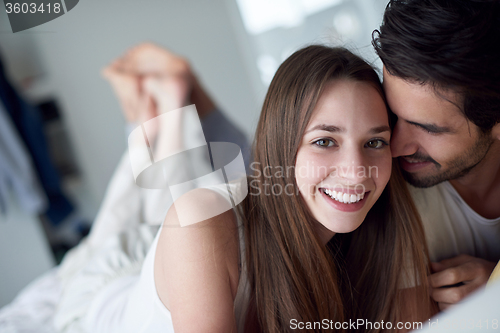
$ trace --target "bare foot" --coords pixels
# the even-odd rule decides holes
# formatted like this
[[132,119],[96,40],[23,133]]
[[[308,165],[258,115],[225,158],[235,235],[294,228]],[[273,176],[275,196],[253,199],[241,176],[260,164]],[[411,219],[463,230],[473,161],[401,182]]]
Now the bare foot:
[[151,43],[143,43],[128,50],[123,58],[125,65],[125,69],[129,72],[139,75],[190,75],[191,73],[190,67],[187,60],[169,51]]
[[136,122],[139,117],[141,101],[140,100],[140,92],[141,88],[136,76],[124,71],[122,65],[122,60],[118,59],[103,69],[101,73],[110,83],[117,96],[125,117],[128,122]]

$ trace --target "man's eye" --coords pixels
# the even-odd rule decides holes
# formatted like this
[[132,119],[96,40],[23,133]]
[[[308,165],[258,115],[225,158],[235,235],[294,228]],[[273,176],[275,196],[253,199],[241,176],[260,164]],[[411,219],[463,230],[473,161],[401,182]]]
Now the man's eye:
[[317,146],[324,147],[330,147],[334,145],[335,144],[334,141],[333,141],[329,139],[321,139],[317,140],[313,143],[316,144]]
[[369,148],[376,149],[380,149],[388,145],[384,140],[379,139],[375,139],[367,142],[366,145]]

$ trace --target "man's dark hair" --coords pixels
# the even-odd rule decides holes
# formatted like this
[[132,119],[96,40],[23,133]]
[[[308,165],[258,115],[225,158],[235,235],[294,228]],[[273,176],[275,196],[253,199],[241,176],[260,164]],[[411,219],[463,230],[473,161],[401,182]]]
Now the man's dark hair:
[[372,42],[387,71],[391,74],[411,82],[416,82],[433,86],[436,91],[440,89],[450,89],[458,93],[462,99],[460,108],[466,117],[485,132],[489,132],[494,125],[500,121],[500,0],[391,0],[387,6],[380,29],[374,31]]

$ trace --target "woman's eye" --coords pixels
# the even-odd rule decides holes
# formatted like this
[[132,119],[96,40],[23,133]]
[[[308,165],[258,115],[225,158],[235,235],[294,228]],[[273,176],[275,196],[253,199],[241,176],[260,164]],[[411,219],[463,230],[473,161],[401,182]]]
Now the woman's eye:
[[329,139],[321,139],[317,140],[313,143],[316,144],[317,146],[324,147],[330,147],[334,145],[335,144],[334,141],[333,141]]
[[375,149],[379,149],[384,147],[388,145],[384,140],[376,139],[372,140],[371,140],[366,143],[366,146],[369,148]]

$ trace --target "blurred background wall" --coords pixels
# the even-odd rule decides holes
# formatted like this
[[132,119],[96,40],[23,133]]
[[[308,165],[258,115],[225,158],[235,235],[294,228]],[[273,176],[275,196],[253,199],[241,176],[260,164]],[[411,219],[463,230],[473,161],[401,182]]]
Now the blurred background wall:
[[[81,216],[92,222],[116,164],[126,148],[125,121],[110,87],[100,76],[100,70],[116,57],[135,44],[146,41],[157,43],[188,58],[207,89],[227,116],[239,126],[251,140],[267,87],[276,69],[283,60],[300,47],[313,43],[347,46],[380,67],[371,45],[371,32],[379,26],[387,0],[129,0],[81,0],[75,8],[61,17],[37,27],[13,34],[4,7],[0,5],[0,52],[11,81],[26,98],[35,104],[47,98],[57,101],[61,114],[60,129],[67,133],[65,147],[70,150],[78,171],[75,175],[63,178],[63,184],[74,201]],[[0,234],[18,245],[14,231],[8,231],[0,225]]]
[[230,117],[250,134],[250,130],[245,125],[253,122],[258,108],[231,23],[224,0],[207,1],[199,0],[181,1],[159,0],[133,1],[129,0],[111,1],[91,1],[81,1],[72,11],[57,19],[24,32],[10,34],[6,13],[1,12],[2,32],[0,39],[0,48],[13,79],[20,84],[30,76],[34,77],[32,85],[26,92],[33,99],[40,98],[44,95],[53,95],[59,102],[82,175],[84,186],[90,195],[82,202],[85,213],[90,218],[94,215],[103,196],[108,181],[119,158],[126,148],[125,124],[117,102],[108,83],[101,78],[99,71],[113,59],[135,44],[145,41],[150,41],[161,44],[190,59],[206,86]]

